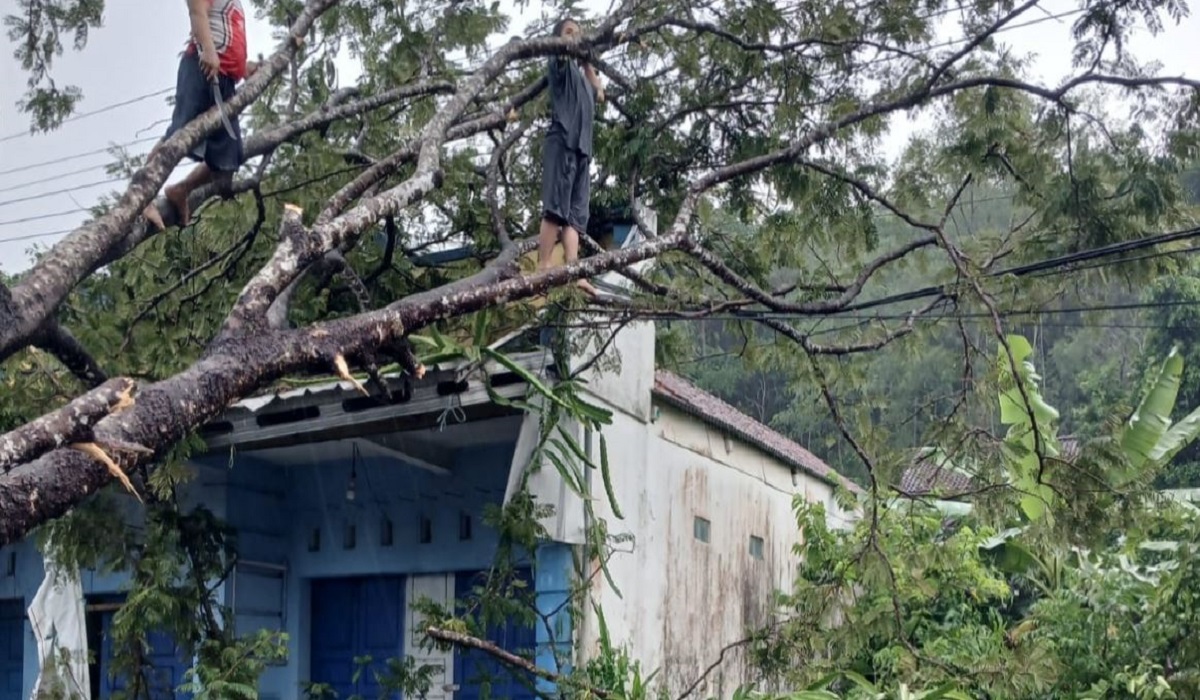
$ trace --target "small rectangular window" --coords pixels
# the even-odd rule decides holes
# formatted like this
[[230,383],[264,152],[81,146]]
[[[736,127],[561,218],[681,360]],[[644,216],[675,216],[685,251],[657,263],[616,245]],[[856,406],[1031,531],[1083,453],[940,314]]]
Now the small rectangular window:
[[352,550],[356,548],[357,540],[356,525],[352,523],[346,523],[343,535],[343,548],[347,550]]
[[426,516],[422,515],[419,521],[419,542],[422,544],[427,544],[432,542],[432,524],[430,519]]
[[702,517],[695,516],[693,530],[695,539],[706,543],[710,542],[710,532],[711,526],[710,521]]
[[754,536],[750,536],[749,543],[749,552],[752,557],[760,560],[764,558],[764,540],[760,537]]
[[308,552],[318,552],[321,548],[321,529],[318,527],[310,530],[307,546]]
[[466,513],[460,513],[459,526],[459,539],[462,541],[470,540],[472,535],[472,520],[470,515]]
[[394,532],[393,524],[389,517],[383,517],[381,522],[380,541],[381,546],[386,547],[393,546]]

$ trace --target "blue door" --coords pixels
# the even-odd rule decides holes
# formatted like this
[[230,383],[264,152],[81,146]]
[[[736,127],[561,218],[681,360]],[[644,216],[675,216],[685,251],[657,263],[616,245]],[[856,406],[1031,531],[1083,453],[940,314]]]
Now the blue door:
[[0,700],[22,700],[25,618],[22,600],[5,600],[0,602]]
[[[177,692],[177,688],[185,682],[187,672],[192,665],[191,659],[186,658],[167,633],[155,632],[147,635],[149,650],[146,660],[149,667],[145,671],[150,700],[186,700],[192,697],[191,693]],[[113,658],[116,652],[112,636],[110,632],[115,611],[105,610],[97,614],[101,638],[98,668],[96,670],[98,677],[93,682],[99,682],[99,700],[109,700],[117,691],[125,691],[131,686],[126,677],[112,677]]]
[[[534,700],[533,679],[525,675],[520,675],[484,651],[459,649],[455,650],[454,681],[458,688],[455,693],[455,700]],[[490,627],[485,631],[485,639],[511,653],[532,659],[536,645],[535,627],[531,624],[522,624],[516,620],[510,620]],[[481,572],[461,572],[455,576],[455,599],[460,600],[469,595],[473,586],[480,583]],[[527,590],[532,590],[533,584],[531,573],[528,569],[518,571],[518,576],[526,582]]]
[[[404,577],[394,576],[315,580],[312,585],[310,648],[311,682],[327,684],[344,700],[355,693],[372,699],[380,697],[376,674],[386,674],[387,659],[403,659],[403,629],[405,602]],[[370,656],[371,664],[355,679],[357,659]],[[399,693],[388,697],[400,698]]]

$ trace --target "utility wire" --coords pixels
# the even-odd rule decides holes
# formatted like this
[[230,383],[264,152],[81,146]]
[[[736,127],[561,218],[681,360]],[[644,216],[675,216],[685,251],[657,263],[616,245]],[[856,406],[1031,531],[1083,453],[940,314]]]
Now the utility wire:
[[[988,277],[999,277],[1009,275],[1020,277],[1110,255],[1114,255],[1160,244],[1200,236],[1200,227],[1174,232],[1159,234],[1119,243],[1104,246],[988,273]],[[930,286],[923,288],[850,305],[840,311],[853,311],[937,296],[943,293],[943,287]]]
[[[74,122],[127,106],[155,97],[167,94],[174,91],[174,87],[170,87],[161,90],[107,105],[92,111],[79,113],[63,120],[62,124]],[[16,132],[0,138],[0,142],[6,142],[20,138],[33,136],[38,133],[31,130]]]
[[0,175],[8,175],[26,171],[50,165],[58,164],[96,155],[106,154],[114,148],[123,148],[144,143],[160,140],[162,136],[152,136],[124,143],[111,145],[107,147],[62,157],[16,167],[5,170],[0,170]]
[[98,164],[66,172],[60,173],[35,180],[26,181],[16,185],[0,188],[0,193],[4,193],[26,188],[34,185],[55,182],[65,177],[86,173],[107,168],[111,164],[107,163]]
[[[361,170],[368,166],[362,165],[355,165],[336,170],[270,191],[262,193],[264,200],[284,195],[312,184],[318,183],[340,175]],[[5,237],[0,237],[0,243],[5,243],[32,240],[72,233],[76,228],[73,228],[42,232]],[[7,221],[0,221],[0,225],[23,223],[28,221],[55,217],[88,210],[83,208],[79,208],[56,213]]]
[[129,178],[122,176],[117,176],[111,178],[82,184],[57,190],[47,191],[32,195],[6,200],[0,201],[0,207],[6,206],[18,203],[37,200],[57,195],[69,193],[81,190],[93,188],[102,185],[125,181]]
[[[78,208],[52,213],[32,216],[9,220],[0,221],[0,226],[9,225],[65,216],[76,213],[90,211],[87,208],[79,207]],[[7,239],[0,239],[0,242],[4,242]]]

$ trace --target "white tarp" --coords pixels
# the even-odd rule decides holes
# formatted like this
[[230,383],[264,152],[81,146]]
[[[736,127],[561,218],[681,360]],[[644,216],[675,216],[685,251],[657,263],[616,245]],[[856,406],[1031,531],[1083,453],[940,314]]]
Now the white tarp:
[[39,658],[39,674],[30,700],[36,700],[40,697],[69,698],[73,700],[90,700],[90,687],[85,608],[79,573],[57,565],[48,547],[45,556],[45,577],[28,610],[33,632],[37,642]]

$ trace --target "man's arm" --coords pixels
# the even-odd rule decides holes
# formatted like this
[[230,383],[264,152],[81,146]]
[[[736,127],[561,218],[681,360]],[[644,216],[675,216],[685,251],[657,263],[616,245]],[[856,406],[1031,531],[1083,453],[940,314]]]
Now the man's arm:
[[208,20],[208,10],[212,0],[187,0],[192,34],[200,51],[201,64],[209,78],[214,78],[219,64]]
[[214,54],[216,53],[208,18],[208,10],[212,0],[187,0],[191,29],[192,34],[202,52]]
[[590,63],[584,63],[584,73],[586,78],[592,85],[596,93],[596,98],[597,102],[604,102],[605,98],[604,89],[602,84],[598,76],[593,67]]

